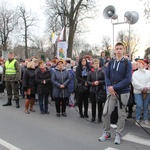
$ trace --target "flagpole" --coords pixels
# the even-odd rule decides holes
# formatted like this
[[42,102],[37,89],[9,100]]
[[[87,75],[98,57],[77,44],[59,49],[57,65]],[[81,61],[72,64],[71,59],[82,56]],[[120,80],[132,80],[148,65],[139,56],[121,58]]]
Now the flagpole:
[[66,29],[65,25],[66,21],[65,12],[64,7],[65,9],[65,0],[63,0],[62,3],[62,25],[63,27],[61,28],[64,28],[63,41],[66,41]]

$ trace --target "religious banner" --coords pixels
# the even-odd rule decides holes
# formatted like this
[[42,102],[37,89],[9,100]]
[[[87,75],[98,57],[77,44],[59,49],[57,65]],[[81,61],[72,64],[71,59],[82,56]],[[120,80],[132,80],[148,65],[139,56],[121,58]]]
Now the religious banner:
[[66,59],[67,55],[67,51],[68,45],[66,41],[60,41],[62,42],[58,42],[57,49],[57,57],[60,59]]

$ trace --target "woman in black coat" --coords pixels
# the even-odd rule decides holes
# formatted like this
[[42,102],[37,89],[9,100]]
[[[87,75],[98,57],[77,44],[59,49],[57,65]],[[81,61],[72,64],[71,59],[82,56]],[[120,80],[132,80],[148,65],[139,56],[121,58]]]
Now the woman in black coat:
[[64,61],[62,60],[58,60],[57,63],[57,65],[52,74],[52,78],[51,79],[53,87],[53,97],[55,100],[56,112],[57,112],[56,116],[59,117],[60,117],[60,104],[62,101],[62,116],[66,117],[67,116],[66,111],[66,102],[68,101],[69,95],[70,97],[68,85],[69,85],[71,79],[69,73],[64,67]]
[[[35,112],[35,110],[33,108],[35,97],[36,90],[35,87],[36,82],[35,81],[35,64],[32,60],[31,62],[28,62],[26,71],[24,72],[23,77],[23,86],[24,92],[26,96],[25,107],[25,113],[29,114],[29,110],[33,112]],[[29,105],[30,105],[30,109],[28,110]]]
[[48,107],[48,98],[51,93],[51,83],[50,70],[49,72],[48,68],[46,68],[44,63],[43,61],[39,61],[39,65],[37,66],[39,66],[36,72],[36,77],[37,87],[37,91],[39,103],[39,107],[40,107],[41,114],[49,114]]
[[[87,77],[89,70],[90,72],[90,67],[86,59],[84,58],[80,58],[79,63],[76,69],[76,76],[77,82],[78,98],[78,102],[80,117],[82,118],[86,117],[84,118],[88,118],[88,102],[89,92],[89,88],[87,82]],[[83,114],[82,105],[84,101],[84,116]]]
[[[102,112],[103,108],[102,109],[103,101],[102,99],[97,102],[96,96],[96,92],[106,90],[102,88],[105,87],[105,75],[103,70],[99,68],[99,61],[98,59],[94,59],[92,63],[92,67],[93,66],[90,72],[89,72],[87,80],[89,85],[90,85],[90,100],[92,104],[92,117],[91,122],[94,122],[95,121],[96,113],[96,101],[98,104],[98,121],[100,124],[102,116]],[[106,94],[106,91],[104,91],[104,94]]]

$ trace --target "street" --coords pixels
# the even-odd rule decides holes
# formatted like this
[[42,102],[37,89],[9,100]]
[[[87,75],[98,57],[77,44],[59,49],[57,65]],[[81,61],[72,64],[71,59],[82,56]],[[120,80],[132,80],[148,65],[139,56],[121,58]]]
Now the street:
[[[136,126],[133,119],[127,119],[125,128],[122,137],[123,139],[121,145],[116,145],[113,143],[115,134],[115,129],[112,129],[112,135],[110,140],[103,142],[99,142],[98,139],[101,135],[103,130],[102,129],[102,124],[92,123],[84,119],[80,118],[78,112],[73,108],[67,107],[67,117],[56,117],[55,108],[53,102],[49,107],[50,114],[44,114],[46,115],[41,115],[37,101],[34,106],[36,112],[32,112],[29,114],[24,114],[24,103],[25,99],[20,99],[21,108],[17,109],[15,107],[15,103],[16,102],[12,101],[12,106],[3,107],[2,105],[7,101],[6,96],[0,97],[0,150],[8,150],[6,149],[15,150],[128,150],[150,150],[150,136],[140,127]],[[91,107],[89,104],[89,121],[91,118],[91,114],[90,107]],[[145,129],[150,133],[150,127]]]

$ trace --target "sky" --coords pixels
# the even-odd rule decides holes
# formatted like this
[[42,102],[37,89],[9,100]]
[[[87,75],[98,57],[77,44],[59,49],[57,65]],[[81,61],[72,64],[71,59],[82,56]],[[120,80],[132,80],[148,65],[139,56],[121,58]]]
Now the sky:
[[[150,36],[150,24],[146,24],[146,19],[145,21],[143,10],[144,12],[144,7],[143,2],[142,2],[139,0],[103,0],[103,2],[99,2],[100,8],[99,13],[99,17],[94,20],[96,21],[91,21],[91,29],[90,34],[88,33],[90,36],[91,37],[87,37],[87,41],[91,42],[92,44],[97,43],[102,39],[104,35],[106,36],[110,36],[112,41],[113,37],[113,31],[112,26],[111,19],[105,19],[103,15],[103,11],[107,6],[112,5],[114,6],[116,10],[116,14],[118,15],[118,23],[120,22],[124,22],[124,15],[126,11],[136,11],[139,15],[139,19],[137,23],[132,25],[131,26],[137,36],[139,36],[141,40],[140,41],[139,50],[137,54],[136,53],[137,57],[141,55],[142,58],[144,54],[143,51],[147,48],[148,44],[148,42],[150,39],[149,34]],[[120,24],[114,26],[114,39],[116,39],[116,36],[119,30],[125,30],[129,29],[129,25],[127,24]],[[117,22],[117,20],[112,21],[115,22]]]
[[[146,24],[146,19],[145,21],[143,10],[144,12],[144,7],[143,3],[139,0],[97,0],[97,5],[99,9],[99,15],[93,20],[89,21],[89,28],[90,32],[85,35],[85,39],[88,43],[94,45],[98,45],[102,43],[100,42],[104,35],[105,36],[110,36],[110,37],[113,42],[112,26],[111,19],[105,19],[103,16],[103,11],[107,6],[112,5],[114,6],[116,10],[116,14],[118,15],[118,22],[124,22],[124,13],[127,11],[136,11],[139,15],[139,19],[137,23],[133,25],[130,26],[141,39],[141,43],[139,46],[139,53],[136,54],[139,55],[143,55],[143,51],[147,48],[147,44],[150,38],[149,36],[150,34],[150,24]],[[34,12],[38,14],[40,22],[40,28],[38,32],[39,33],[43,31],[45,27],[45,17],[44,17],[42,8],[43,8],[45,0],[0,0],[0,2],[2,1],[6,1],[12,3],[10,4],[14,4],[14,6],[18,4],[24,4],[29,11],[30,9]],[[126,30],[129,28],[128,24],[121,24],[119,25],[115,25],[114,28],[114,35],[115,39],[118,32],[118,31],[122,30]]]

